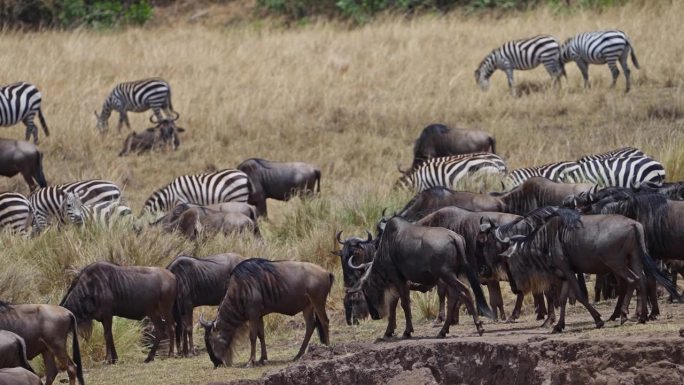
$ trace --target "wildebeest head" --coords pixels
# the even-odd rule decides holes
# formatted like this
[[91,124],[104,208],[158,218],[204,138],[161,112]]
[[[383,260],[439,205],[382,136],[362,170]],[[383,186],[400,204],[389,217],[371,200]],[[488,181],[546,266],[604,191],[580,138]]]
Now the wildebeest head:
[[387,313],[387,305],[385,301],[386,287],[385,283],[379,278],[379,274],[371,274],[373,267],[373,262],[359,265],[352,265],[353,268],[364,272],[357,284],[346,292],[344,296],[355,296],[361,293],[366,301],[369,313],[373,320],[378,320],[384,317]]
[[176,119],[163,119],[156,123],[158,125],[150,129],[154,130],[158,130],[160,139],[162,144],[171,143],[174,150],[178,149],[180,142],[178,134],[186,131],[183,127],[178,127],[175,123]]
[[219,331],[216,327],[216,320],[208,321],[204,318],[204,314],[201,314],[199,321],[205,332],[204,337],[207,352],[215,368],[217,368],[226,365],[231,365],[232,361],[232,352],[229,341],[233,336],[224,335],[226,332]]
[[79,334],[87,338],[89,337],[92,331],[92,320],[99,316],[98,311],[100,304],[100,296],[103,292],[104,288],[102,284],[106,278],[99,274],[79,274],[72,281],[68,290],[58,305],[66,308],[72,312],[76,318],[78,325]]
[[479,274],[486,278],[490,278],[494,272],[504,268],[505,262],[501,257],[502,253],[508,249],[510,244],[510,238],[503,235],[499,227],[489,217],[480,217],[480,231],[476,237],[476,254],[480,268]]
[[367,239],[363,239],[358,237],[351,237],[342,241],[341,237],[342,231],[336,233],[336,240],[342,245],[342,249],[338,251],[333,251],[333,254],[339,256],[343,273],[345,287],[353,287],[356,283],[362,274],[359,270],[352,267],[353,264],[366,263],[372,261],[375,251],[375,244],[373,239],[371,233],[367,231]]

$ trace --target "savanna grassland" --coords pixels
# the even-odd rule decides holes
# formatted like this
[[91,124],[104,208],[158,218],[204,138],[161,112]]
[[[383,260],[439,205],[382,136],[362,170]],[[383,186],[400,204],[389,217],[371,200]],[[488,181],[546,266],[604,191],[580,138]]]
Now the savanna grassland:
[[[0,298],[15,303],[58,303],[76,270],[93,261],[108,260],[123,264],[164,266],[181,252],[199,256],[222,252],[315,262],[334,272],[338,278],[329,301],[333,345],[347,340],[372,341],[384,326],[384,322],[367,322],[354,329],[344,325],[341,300],[343,292],[339,259],[331,257],[336,229],[351,235],[373,228],[383,208],[398,209],[411,194],[391,190],[399,175],[395,166],[410,164],[412,143],[422,128],[432,122],[485,130],[496,135],[498,153],[514,168],[567,159],[632,144],[664,163],[669,180],[684,180],[684,45],[681,37],[684,3],[677,1],[634,2],[622,7],[558,13],[545,8],[499,16],[480,14],[425,15],[411,19],[389,16],[357,28],[325,22],[284,29],[262,21],[227,27],[206,26],[184,22],[107,32],[86,30],[63,32],[0,32],[0,84],[29,80],[43,92],[43,110],[52,135],[41,139],[45,173],[50,185],[91,178],[109,179],[123,187],[125,199],[137,214],[150,193],[179,175],[233,167],[248,157],[310,162],[322,168],[322,195],[312,201],[269,202],[269,219],[261,223],[263,242],[243,237],[219,237],[196,244],[150,228],[137,236],[127,229],[52,229],[33,239],[0,234]],[[549,32],[562,40],[580,31],[620,27],[631,37],[642,69],[633,69],[633,90],[625,95],[622,74],[617,89],[610,90],[610,73],[606,66],[589,68],[593,88],[583,90],[580,73],[573,63],[566,66],[568,77],[560,91],[554,90],[544,69],[514,73],[522,94],[519,98],[510,97],[503,73],[497,71],[487,94],[476,87],[472,72],[489,51],[509,39]],[[177,151],[119,158],[117,154],[128,131],[116,132],[117,113],[110,118],[110,131],[105,137],[96,132],[94,115],[115,83],[159,75],[171,83],[174,108],[182,114],[178,123],[187,130]],[[91,384],[185,384],[257,376],[265,369],[214,369],[204,354],[192,359],[161,359],[143,366],[144,350],[139,343],[140,327],[135,322],[118,320],[114,331],[121,362],[112,367],[102,365],[104,350],[99,324],[91,340],[85,342],[86,381]],[[304,333],[300,317],[275,316],[267,316],[269,353],[276,366],[293,357]],[[435,314],[435,293],[416,297],[417,319]],[[28,192],[21,177],[0,179],[0,191]],[[148,114],[129,114],[134,131],[149,127]],[[0,129],[2,137],[23,138],[24,126]],[[578,312],[575,317],[589,320],[586,312]],[[246,360],[243,350],[237,362]]]

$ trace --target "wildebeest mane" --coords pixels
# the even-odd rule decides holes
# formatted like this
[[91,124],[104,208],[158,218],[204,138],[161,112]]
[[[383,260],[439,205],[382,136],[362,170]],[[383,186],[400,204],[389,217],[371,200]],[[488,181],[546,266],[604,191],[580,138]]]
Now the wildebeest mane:
[[499,197],[503,201],[506,206],[506,212],[510,213],[514,213],[520,215],[528,212],[533,209],[533,205],[531,201],[529,201],[535,197],[530,197],[525,194],[523,190],[523,184],[521,184],[504,193],[493,195]]
[[13,308],[11,304],[7,302],[0,300],[0,313],[7,312],[11,311]]
[[258,164],[262,167],[269,169],[273,168],[273,167],[269,165],[270,161],[260,158],[249,158],[244,161],[238,165],[238,169],[239,168],[244,164],[247,162],[252,161],[256,162]]
[[[414,146],[413,150],[415,158],[419,155],[420,146],[424,141],[428,139],[433,135],[444,135],[449,133],[450,128],[443,124],[436,123],[426,126],[421,132],[421,133],[414,143]],[[424,160],[424,157],[419,158]]]

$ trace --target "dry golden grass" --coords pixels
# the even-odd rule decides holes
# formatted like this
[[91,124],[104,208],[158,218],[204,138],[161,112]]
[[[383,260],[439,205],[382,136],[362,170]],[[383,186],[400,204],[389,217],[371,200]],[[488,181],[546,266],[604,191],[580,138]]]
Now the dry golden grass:
[[[341,306],[342,288],[339,265],[328,252],[337,246],[333,238],[336,229],[358,234],[374,225],[383,207],[398,208],[410,194],[390,191],[398,175],[395,164],[409,165],[413,140],[425,125],[435,122],[487,130],[497,137],[498,151],[512,168],[572,158],[628,145],[638,146],[665,164],[670,181],[684,179],[684,96],[682,88],[684,53],[679,32],[684,10],[682,2],[637,3],[596,13],[582,11],[559,15],[543,9],[496,18],[485,15],[424,16],[411,20],[388,18],[353,30],[327,22],[288,30],[271,28],[260,22],[234,28],[205,27],[200,25],[162,26],[113,32],[74,31],[23,34],[6,32],[0,35],[1,84],[25,79],[38,85],[43,94],[43,109],[53,136],[41,137],[45,171],[51,185],[86,178],[106,178],[123,186],[126,199],[137,213],[149,194],[178,175],[202,172],[210,168],[231,168],[247,157],[306,161],[322,167],[322,197],[309,202],[270,203],[270,220],[262,224],[265,241],[220,237],[199,245],[149,229],[137,238],[124,229],[51,231],[31,241],[0,234],[0,298],[18,302],[58,302],[75,269],[95,260],[106,259],[127,264],[166,265],[179,251],[200,255],[232,251],[249,256],[314,261],[339,274],[329,305],[333,316],[333,343],[378,335],[385,323],[366,323],[352,330],[343,326]],[[610,76],[607,67],[591,66],[592,90],[582,89],[581,76],[573,63],[567,66],[569,80],[558,93],[545,86],[551,82],[543,69],[514,74],[521,88],[543,89],[518,98],[510,98],[503,73],[495,73],[489,93],[477,89],[472,73],[485,54],[506,40],[548,32],[563,40],[576,32],[615,27],[625,30],[633,41],[642,70],[633,70],[634,91],[624,95],[624,78],[620,78],[617,90],[609,90]],[[171,82],[174,107],[182,114],[179,123],[188,130],[179,151],[117,158],[125,134],[115,133],[117,114],[112,115],[108,137],[96,133],[94,111],[117,82],[158,75]],[[98,354],[89,350],[87,381],[98,384],[152,383],[204,383],[209,380],[259,375],[263,369],[212,371],[205,355],[191,360],[168,360],[142,366],[143,353],[137,346],[117,367],[101,367]],[[276,360],[290,359],[301,341],[301,328],[290,328],[287,317],[273,316],[268,320],[270,355]],[[28,191],[21,178],[1,179],[0,190]],[[133,126],[138,132],[148,126],[148,114],[129,114]],[[24,127],[2,128],[2,137],[23,138]],[[427,313],[434,312],[434,304],[422,303]]]

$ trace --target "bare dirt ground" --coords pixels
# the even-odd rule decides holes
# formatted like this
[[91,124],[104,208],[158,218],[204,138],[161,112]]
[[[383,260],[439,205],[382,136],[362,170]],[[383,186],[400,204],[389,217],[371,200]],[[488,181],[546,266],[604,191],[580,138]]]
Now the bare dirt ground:
[[[454,384],[542,384],[546,385],[565,384],[617,385],[628,384],[671,385],[684,383],[684,310],[682,306],[662,303],[660,319],[643,325],[630,321],[621,326],[616,322],[607,322],[603,329],[596,329],[587,312],[579,305],[569,307],[566,331],[562,334],[552,334],[529,314],[517,323],[489,323],[482,338],[477,335],[469,317],[462,315],[460,324],[453,327],[447,339],[432,338],[438,331],[427,321],[418,324],[413,339],[376,342],[339,342],[347,333],[354,334],[365,326],[351,327],[332,337],[338,342],[331,347],[314,345],[301,361],[279,369],[267,371],[260,379],[210,383],[214,385],[329,384],[392,384],[403,385]],[[611,313],[613,301],[597,304],[597,309],[606,317]],[[366,321],[378,324],[378,337],[386,321]],[[398,332],[402,331],[403,319],[399,317]]]

